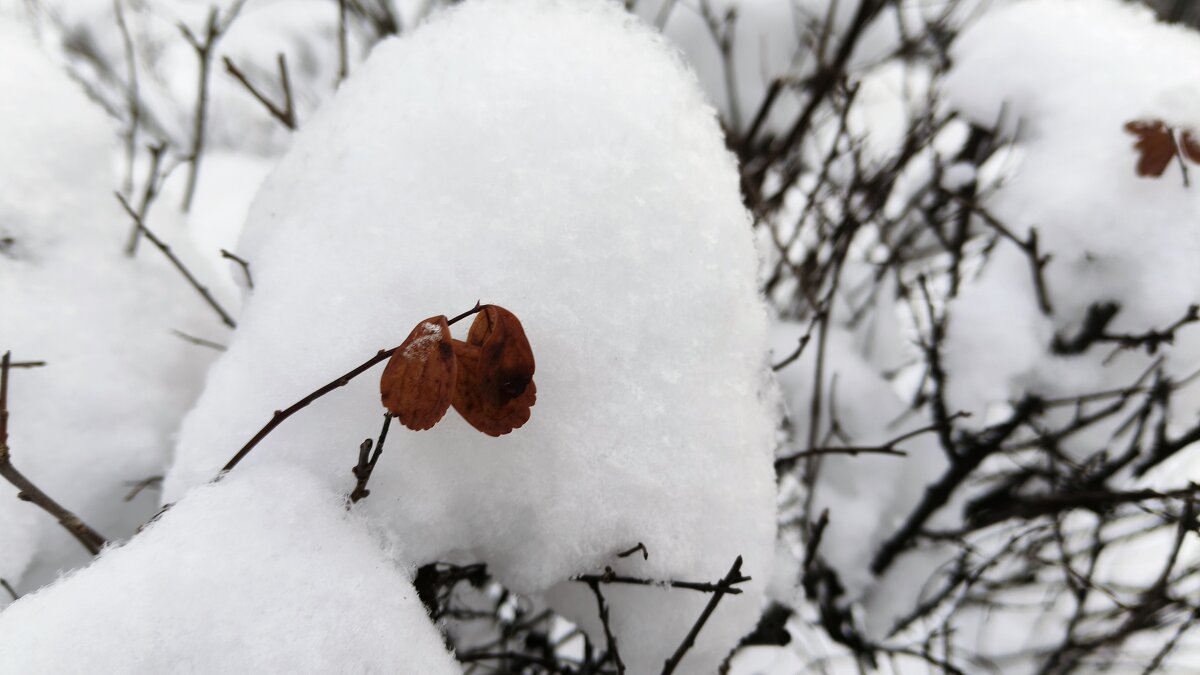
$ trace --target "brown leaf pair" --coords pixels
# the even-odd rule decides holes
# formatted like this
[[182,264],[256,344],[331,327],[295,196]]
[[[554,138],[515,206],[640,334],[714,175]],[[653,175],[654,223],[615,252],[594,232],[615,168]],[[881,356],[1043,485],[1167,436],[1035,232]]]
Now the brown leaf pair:
[[1168,125],[1161,119],[1129,121],[1125,126],[1126,131],[1138,137],[1134,147],[1140,155],[1136,168],[1137,175],[1143,177],[1159,177],[1164,173],[1167,167],[1177,156],[1184,157],[1196,163],[1200,163],[1200,143],[1190,130],[1179,130]]
[[500,436],[522,426],[529,418],[536,399],[536,387],[533,381],[535,362],[521,323],[514,314],[499,306],[487,305],[480,309],[464,342],[451,338],[447,317],[441,315],[420,322],[393,354],[384,371],[380,382],[383,405],[405,426],[414,430],[429,429],[440,421],[451,405],[476,429],[491,436]]

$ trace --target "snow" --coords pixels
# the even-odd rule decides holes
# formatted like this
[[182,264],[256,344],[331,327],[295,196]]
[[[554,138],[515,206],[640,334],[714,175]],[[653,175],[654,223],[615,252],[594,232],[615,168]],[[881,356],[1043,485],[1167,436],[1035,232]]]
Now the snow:
[[193,492],[126,545],[106,550],[91,566],[16,602],[0,615],[0,634],[8,646],[0,673],[178,672],[405,673],[431,675],[461,673],[409,582],[409,572],[384,553],[363,519],[345,510],[343,498],[300,468],[276,466],[247,472]]
[[[1022,386],[1054,395],[1127,384],[1149,364],[1149,357],[1127,354],[1110,366],[1102,365],[1108,349],[1072,359],[1051,356],[1048,349],[1054,333],[1073,335],[1090,304],[1113,300],[1122,306],[1109,331],[1136,333],[1173,324],[1195,300],[1200,270],[1194,263],[1200,252],[1200,193],[1185,187],[1177,163],[1158,179],[1135,176],[1136,154],[1124,124],[1133,119],[1159,118],[1184,127],[1200,127],[1200,76],[1176,65],[1200,59],[1200,42],[1191,30],[1155,23],[1150,10],[1107,0],[1034,0],[994,10],[961,36],[955,56],[956,66],[946,84],[948,103],[974,122],[989,126],[1003,118],[1015,132],[1021,152],[1019,168],[988,203],[993,213],[1021,236],[1036,226],[1043,249],[1054,257],[1044,272],[1054,316],[1045,318],[1037,310],[1027,261],[1009,246],[952,309],[966,312],[951,324],[948,360],[955,400],[973,410]],[[1200,345],[1185,328],[1175,349],[1168,351],[1168,372],[1182,373],[1200,365]],[[1024,330],[1000,330],[1000,326],[1022,326]]]
[[[212,352],[185,342],[170,331],[200,332],[224,330],[166,259],[144,242],[138,257],[129,259],[122,252],[131,224],[112,195],[117,179],[110,167],[118,141],[115,128],[60,69],[43,55],[22,29],[0,16],[0,61],[22,67],[0,69],[0,157],[0,237],[14,240],[0,255],[0,350],[11,350],[16,361],[46,360],[46,367],[13,370],[10,385],[10,441],[14,466],[107,537],[125,536],[154,512],[152,491],[128,504],[123,498],[133,483],[162,473],[178,422],[197,394],[203,371],[211,361]],[[34,588],[87,558],[85,551],[50,517],[16,497],[6,482],[0,486],[0,576],[21,589]],[[190,245],[177,228],[158,231],[184,260],[191,259]]]
[[404,357],[412,359],[419,359],[424,360],[428,357],[434,344],[442,342],[442,329],[437,323],[431,322],[425,322],[420,327],[422,332],[403,350]]
[[[203,396],[184,424],[163,497],[172,502],[209,479],[270,415],[401,339],[422,316],[458,314],[479,300],[500,304],[520,316],[537,360],[538,402],[527,425],[500,439],[484,436],[453,415],[428,432],[410,433],[393,426],[366,500],[355,509],[398,542],[414,565],[451,557],[483,561],[502,583],[523,594],[548,591],[551,605],[573,621],[596,621],[595,598],[571,576],[611,566],[620,573],[650,578],[716,581],[740,554],[750,581],[741,595],[724,599],[683,664],[690,673],[710,671],[757,619],[774,552],[774,416],[766,364],[766,316],[755,287],[756,258],[734,164],[693,76],[663,41],[610,3],[562,0],[470,3],[437,16],[408,37],[381,43],[330,103],[307,122],[252,206],[238,254],[252,263],[256,281],[228,350],[212,370]],[[377,369],[310,406],[278,428],[236,469],[303,465],[333,490],[348,492],[358,444],[379,432]],[[605,587],[622,656],[632,672],[657,671],[687,632],[708,598],[694,592]],[[614,557],[640,541],[650,559]]]

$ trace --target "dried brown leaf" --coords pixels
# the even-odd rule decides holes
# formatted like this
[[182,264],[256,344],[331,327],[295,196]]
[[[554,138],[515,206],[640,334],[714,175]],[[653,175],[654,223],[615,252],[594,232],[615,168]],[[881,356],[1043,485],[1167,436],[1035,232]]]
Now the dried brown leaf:
[[1136,167],[1137,176],[1146,177],[1159,177],[1179,151],[1172,129],[1163,120],[1135,120],[1127,123],[1124,129],[1138,137],[1134,147],[1139,153],[1139,160]]
[[1183,132],[1180,145],[1183,155],[1193,162],[1200,163],[1200,144],[1190,130]]
[[520,322],[514,314],[499,306],[487,305],[476,316],[465,342],[456,340],[452,342],[459,366],[457,386],[454,391],[453,406],[474,428],[488,435],[500,436],[522,426],[530,418],[530,408],[536,403],[536,387],[533,381],[535,363],[531,348]]
[[413,430],[431,429],[444,415],[452,401],[459,368],[451,341],[447,319],[444,315],[430,318],[419,323],[393,354],[382,375],[380,384],[383,404],[403,425]]

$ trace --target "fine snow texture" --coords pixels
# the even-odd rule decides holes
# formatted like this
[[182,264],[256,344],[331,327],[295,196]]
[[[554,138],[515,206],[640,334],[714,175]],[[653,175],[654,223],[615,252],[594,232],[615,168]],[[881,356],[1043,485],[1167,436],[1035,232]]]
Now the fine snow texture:
[[[425,316],[468,310],[477,299],[502,305],[520,317],[537,361],[537,403],[526,426],[498,439],[480,434],[454,414],[430,431],[411,433],[394,424],[361,511],[401,542],[415,564],[454,557],[481,560],[512,589],[532,594],[608,564],[623,573],[647,577],[716,581],[743,555],[746,593],[724,600],[684,662],[688,672],[709,672],[757,618],[774,547],[773,408],[766,384],[766,317],[755,287],[756,261],[733,160],[692,76],[662,41],[612,3],[541,0],[471,3],[437,17],[407,38],[381,44],[326,108],[308,122],[252,207],[239,253],[253,264],[256,285],[229,350],[215,366],[201,401],[185,423],[164,498],[171,502],[210,477],[272,414],[404,337]],[[359,442],[379,432],[378,368],[290,418],[249,455],[246,466],[304,465],[338,490],[349,491]],[[655,672],[683,638],[707,599],[699,593],[615,587],[608,595],[622,655],[631,672]],[[574,620],[594,620],[596,604],[585,585],[569,582],[553,594],[554,606]],[[649,559],[614,557],[640,541],[649,549]],[[467,322],[451,327],[456,338],[465,338]]]
[[360,519],[346,513],[342,499],[300,468],[273,467],[269,472],[252,470],[192,493],[124,547],[107,550],[93,565],[15,603],[0,615],[0,645],[5,655],[0,664],[2,673],[161,673],[174,672],[405,673],[429,675],[460,673],[404,572],[385,556]]
[[[170,331],[221,336],[222,327],[166,259],[144,241],[136,259],[122,253],[131,225],[112,195],[118,181],[110,167],[118,141],[114,126],[17,26],[0,16],[0,63],[21,65],[0,68],[0,242],[0,351],[12,350],[15,361],[46,361],[45,367],[11,371],[9,441],[14,465],[37,485],[108,537],[125,536],[154,512],[153,490],[129,503],[122,499],[134,483],[162,473],[174,431],[199,389],[199,378],[214,352],[185,342]],[[0,483],[0,576],[20,589],[34,588],[52,578],[60,568],[81,562],[87,553],[49,516],[17,498],[8,483]],[[185,259],[190,254],[178,231],[158,231]]]

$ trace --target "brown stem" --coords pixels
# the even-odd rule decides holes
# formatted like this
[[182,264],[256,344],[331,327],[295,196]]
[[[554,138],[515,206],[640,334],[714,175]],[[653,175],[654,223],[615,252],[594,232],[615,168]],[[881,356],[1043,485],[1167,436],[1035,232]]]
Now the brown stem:
[[20,596],[10,584],[6,579],[0,578],[0,585],[8,594],[14,602],[20,599]]
[[731,593],[735,584],[744,582],[751,579],[741,575],[742,557],[738,556],[727,574],[717,585],[718,587],[695,623],[670,659],[665,662],[661,675],[670,675],[675,671],[686,652],[694,646],[695,640],[703,626],[714,611],[723,596],[727,593]]
[[219,249],[223,258],[234,261],[240,266],[246,279],[248,288],[252,290],[254,289],[253,279],[250,270],[250,263],[237,255],[225,249]]
[[338,68],[337,83],[339,84],[349,76],[348,54],[347,5],[345,0],[338,0]]
[[618,675],[624,675],[626,668],[620,656],[616,639],[611,630],[609,616],[609,608],[599,587],[598,581],[593,580],[587,582],[597,601],[599,617],[601,621],[605,635],[608,653],[616,667]]
[[184,23],[179,25],[180,31],[196,53],[199,63],[198,88],[195,112],[193,118],[192,145],[188,160],[189,167],[182,206],[182,211],[189,212],[194,197],[199,167],[205,144],[205,127],[208,104],[209,74],[211,69],[211,64],[217,42],[228,30],[247,0],[236,0],[221,17],[217,7],[211,8],[206,21],[205,39],[201,41]]
[[572,580],[586,583],[597,582],[607,584],[622,584],[671,587],[709,593],[724,593],[734,595],[740,594],[742,590],[735,588],[725,588],[719,583],[679,581],[675,580],[658,580],[632,577],[618,576],[611,569],[606,567],[605,573],[600,575],[580,575],[572,578]]
[[[375,365],[389,358],[394,352],[396,347],[384,350],[380,350],[377,354],[355,368],[311,393],[282,411],[276,411],[269,422],[234,455],[222,469],[217,478],[231,470],[260,442],[286,419],[332,391],[343,386]],[[473,308],[451,319],[447,323],[451,325],[481,310],[482,306],[478,301]]]
[[370,495],[370,491],[367,486],[374,469],[382,453],[386,437],[392,417],[390,413],[385,412],[383,425],[379,434],[378,441],[374,443],[374,453],[368,458],[372,445],[371,439],[364,440],[360,447],[359,461],[352,471],[357,480],[356,486],[349,496],[350,504],[354,504]]
[[[138,220],[144,221],[150,205],[156,197],[159,184],[161,160],[166,148],[166,144],[160,143],[149,147],[151,161],[141,199],[137,210]],[[125,250],[126,256],[135,256],[140,239],[141,231],[136,222],[129,235]]]
[[266,108],[269,114],[290,130],[296,130],[295,114],[284,54],[278,53],[277,60],[284,98],[283,107],[278,106],[251,84],[246,76],[233,62],[229,57],[222,57],[227,72],[242,84],[245,89]]
[[217,302],[206,287],[202,286],[198,281],[166,244],[149,230],[145,225],[140,214],[133,210],[124,197],[118,193],[115,193],[118,200],[127,213],[133,220],[137,229],[161,251],[214,311],[216,311],[224,324],[231,328],[236,328],[236,324],[232,318]]
[[97,554],[106,543],[106,539],[71,512],[59,504],[30,481],[12,465],[8,440],[8,412],[7,403],[8,381],[11,359],[11,352],[6,352],[0,360],[0,475],[18,490],[18,498],[38,506],[53,517],[93,555]]

